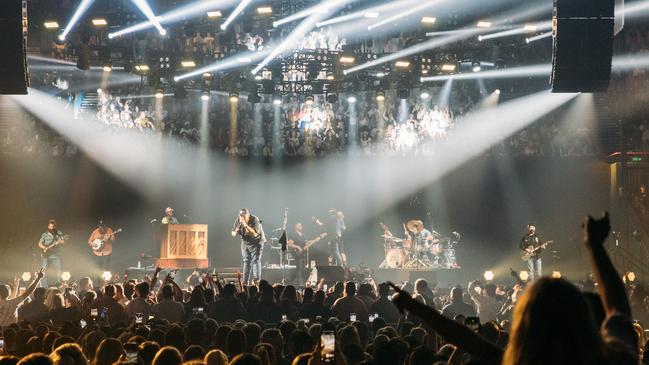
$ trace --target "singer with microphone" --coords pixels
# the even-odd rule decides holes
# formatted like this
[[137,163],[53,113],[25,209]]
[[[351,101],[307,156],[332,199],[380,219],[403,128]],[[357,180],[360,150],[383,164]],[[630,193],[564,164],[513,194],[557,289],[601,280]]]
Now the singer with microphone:
[[174,216],[174,209],[171,207],[167,207],[165,210],[165,215],[161,220],[161,224],[179,224],[179,223],[178,219]]
[[242,208],[239,212],[239,216],[235,219],[231,233],[232,237],[240,236],[241,240],[241,252],[243,264],[243,282],[249,286],[251,278],[255,282],[259,281],[261,274],[261,262],[262,248],[266,240],[261,221],[257,216],[251,215],[247,208]]

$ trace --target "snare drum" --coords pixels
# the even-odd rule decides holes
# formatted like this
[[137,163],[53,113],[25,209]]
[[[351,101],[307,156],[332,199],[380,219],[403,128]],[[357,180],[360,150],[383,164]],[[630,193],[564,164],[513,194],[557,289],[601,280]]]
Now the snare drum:
[[387,264],[388,268],[400,268],[406,263],[407,257],[405,250],[398,248],[391,248],[385,250],[385,261]]

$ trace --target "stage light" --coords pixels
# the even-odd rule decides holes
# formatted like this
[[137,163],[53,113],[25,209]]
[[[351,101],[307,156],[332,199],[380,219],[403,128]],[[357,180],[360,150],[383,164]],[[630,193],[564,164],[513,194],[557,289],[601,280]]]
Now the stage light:
[[58,22],[54,21],[48,21],[44,22],[45,29],[58,29],[59,27],[59,26]]
[[111,72],[112,70],[112,65],[110,64],[105,64],[103,67],[103,71],[106,72]]
[[70,280],[71,278],[71,273],[67,271],[63,271],[61,275],[61,279],[66,282]]
[[377,72],[375,76],[378,78],[381,78],[385,76],[385,73],[383,72]]
[[474,72],[480,72],[482,68],[480,62],[474,61],[473,63],[472,61],[471,70]]
[[547,64],[548,65],[534,65],[503,69],[498,69],[479,72],[475,72],[449,75],[441,75],[425,77],[421,77],[421,82],[440,81],[444,81],[449,79],[460,80],[477,79],[475,78],[488,79],[515,78],[520,77],[546,76],[551,73],[551,65]]
[[636,276],[634,272],[628,272],[626,276],[629,282],[631,283],[635,282]]
[[164,91],[161,89],[157,89],[155,92],[155,98],[158,99],[162,99],[164,96]]
[[208,72],[206,72],[202,74],[202,78],[205,79],[210,79],[212,76],[212,74]]
[[476,25],[477,27],[482,28],[487,28],[491,27],[492,23],[489,21],[479,21]]
[[313,104],[314,103],[314,99],[313,95],[307,95],[305,99],[305,104],[309,106]]
[[517,26],[497,32],[479,36],[478,39],[482,41],[489,39],[493,39],[528,33],[538,31],[551,29],[552,25],[552,21],[545,21],[532,24],[528,24],[523,26]]
[[67,36],[74,28],[76,24],[80,18],[90,6],[94,0],[82,0],[81,2],[73,14],[70,20],[62,33],[59,37],[61,41],[65,40]]
[[278,106],[282,104],[282,101],[281,96],[275,96],[273,99],[273,104],[276,106]]
[[385,92],[383,91],[376,91],[375,96],[376,100],[379,101],[384,101],[385,99]]
[[93,19],[92,20],[92,24],[97,27],[102,27],[107,25],[107,23],[106,19],[102,18],[95,18]]
[[531,32],[533,32],[537,30],[538,29],[536,25],[528,24],[529,25],[525,25],[523,29],[526,31]]
[[109,282],[112,278],[112,273],[109,271],[105,271],[102,273],[102,277],[105,282]]
[[21,279],[25,282],[26,282],[30,281],[32,276],[30,272],[23,272]]
[[562,276],[560,272],[558,271],[553,271],[551,275],[552,278],[556,279],[560,279]]
[[527,281],[529,278],[529,274],[528,272],[524,270],[519,273],[519,278],[523,281]]
[[335,93],[328,93],[326,96],[326,101],[331,104],[334,104],[338,102],[338,95]]
[[493,271],[488,270],[484,272],[483,277],[486,281],[492,281],[494,279],[494,275]]
[[380,15],[380,13],[376,12],[366,12],[363,16],[366,18],[370,18],[370,19],[374,18],[378,18]]
[[349,95],[347,99],[348,103],[352,104],[356,102],[357,100],[355,96],[351,95],[350,97]]
[[457,64],[443,64],[441,68],[443,71],[452,72],[450,71],[455,71],[457,66],[455,65]]
[[428,24],[434,24],[436,22],[436,18],[434,17],[424,16],[426,17],[422,17],[421,22],[421,23]]
[[409,7],[398,13],[392,16],[388,17],[368,26],[367,29],[372,30],[379,27],[393,22],[400,19],[411,15],[437,4],[440,0],[428,0],[430,1],[425,1],[415,6]]
[[149,5],[146,0],[131,0],[138,8],[149,20],[162,36],[166,35],[166,30],[161,26],[160,21],[161,17],[157,17],[153,12],[153,11]]
[[395,63],[395,66],[401,68],[405,68],[409,67],[410,63],[409,61],[400,60]]
[[242,0],[237,6],[222,25],[219,27],[223,30],[226,30],[227,28],[238,15],[251,3],[251,0]]
[[534,42],[541,39],[547,38],[552,36],[552,32],[551,31],[549,32],[543,33],[536,36],[526,38],[525,41],[528,44],[532,42]]
[[340,59],[340,63],[346,64],[350,64],[354,62],[355,61],[355,57],[351,56],[347,56],[343,55]]
[[496,93],[494,94],[500,95],[501,92],[500,89],[496,89],[494,92]]
[[326,80],[330,81],[334,81],[335,79],[334,74],[332,72],[328,72],[326,76]]
[[99,88],[96,90],[98,95],[99,94],[100,94],[104,91],[100,88]]
[[265,14],[263,15],[271,14],[272,12],[272,7],[268,6],[262,6],[264,7],[259,7],[256,9],[258,14]]
[[428,90],[429,89],[422,89],[421,93],[420,94],[420,98],[423,100],[428,100],[426,99],[430,98],[430,94]]
[[149,70],[149,66],[145,64],[140,64],[142,65],[135,65],[134,67],[136,71],[145,72]]
[[250,57],[238,57],[237,60],[237,62],[242,63],[251,63],[252,61]]
[[238,92],[230,92],[229,95],[229,99],[231,103],[235,103],[239,101],[239,96]]
[[204,92],[201,96],[201,100],[204,101],[208,101],[210,99],[209,92]]
[[221,11],[208,11],[207,13],[207,17],[210,18],[220,18],[222,15]]
[[192,60],[184,60],[186,61],[181,61],[181,66],[184,68],[192,68],[196,66],[195,62]]

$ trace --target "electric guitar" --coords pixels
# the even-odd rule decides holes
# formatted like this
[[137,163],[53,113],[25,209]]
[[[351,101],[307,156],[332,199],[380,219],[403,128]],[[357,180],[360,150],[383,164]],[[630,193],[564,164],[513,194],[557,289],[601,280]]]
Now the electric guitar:
[[46,255],[47,257],[47,252],[56,247],[62,244],[67,240],[69,239],[69,235],[62,235],[64,236],[60,236],[60,238],[52,244],[44,248],[41,248],[41,256],[45,257]]
[[[103,251],[105,243],[108,239],[96,238],[91,244],[91,246],[92,250],[96,253]],[[123,231],[122,230],[121,228],[120,228],[113,232],[113,236]]]
[[327,233],[323,233],[311,240],[305,242],[305,247],[304,245],[303,250],[307,250],[316,243],[326,236],[327,236]]
[[525,250],[521,253],[521,258],[523,261],[527,261],[539,251],[546,248],[549,244],[553,243],[553,241],[551,240],[545,242],[539,246],[535,248],[529,248]]

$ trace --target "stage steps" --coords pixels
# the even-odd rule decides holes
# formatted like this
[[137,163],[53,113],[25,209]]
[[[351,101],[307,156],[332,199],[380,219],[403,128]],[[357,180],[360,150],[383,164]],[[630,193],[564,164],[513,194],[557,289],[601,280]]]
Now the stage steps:
[[99,94],[95,91],[84,92],[78,111],[83,114],[92,115],[96,115],[99,102]]

